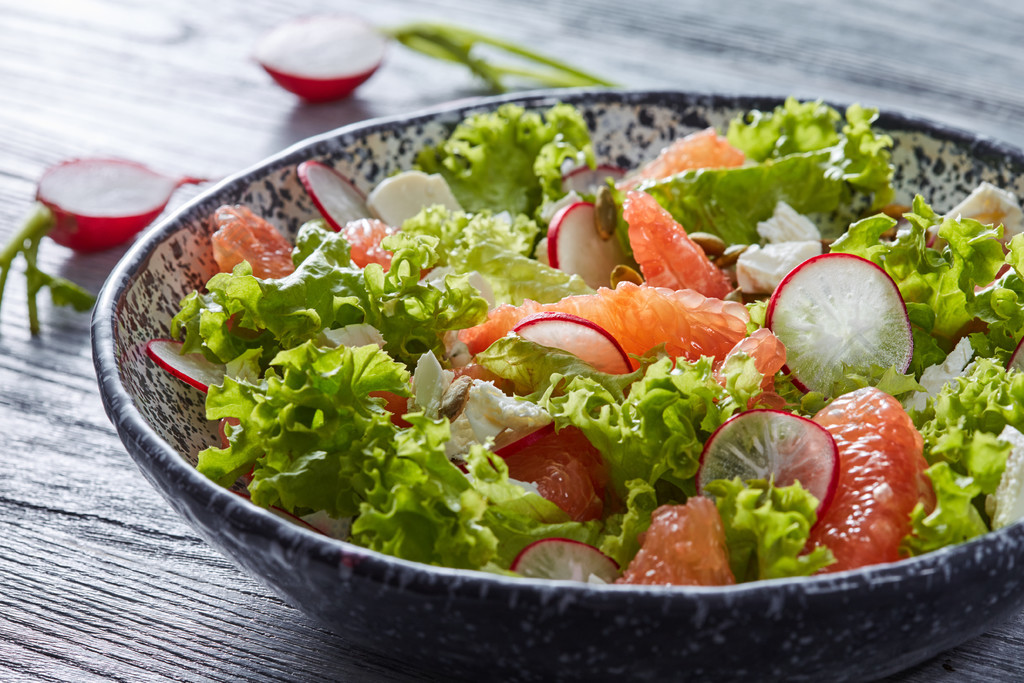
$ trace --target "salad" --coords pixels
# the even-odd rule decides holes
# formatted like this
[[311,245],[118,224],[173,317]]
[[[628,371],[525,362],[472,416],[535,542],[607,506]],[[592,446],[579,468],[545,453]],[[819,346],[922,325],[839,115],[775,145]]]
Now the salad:
[[245,206],[223,206],[212,216],[214,257],[222,271],[182,301],[169,339],[150,342],[150,356],[206,393],[207,418],[220,421],[222,441],[198,454],[202,474],[299,524],[405,560],[512,575],[611,583],[719,585],[844,570],[930,552],[1009,524],[1024,514],[1024,378],[1018,346],[1024,333],[1024,218],[1013,194],[985,183],[943,214],[918,195],[910,206],[893,205],[892,139],[872,128],[877,112],[855,105],[841,113],[821,102],[789,100],[772,111],[751,111],[719,131],[708,129],[678,139],[637,169],[597,165],[585,118],[567,103],[532,112],[513,104],[466,118],[442,143],[420,150],[413,169],[394,174],[364,196],[328,165],[307,161],[297,171],[323,217],[303,224],[292,242]]

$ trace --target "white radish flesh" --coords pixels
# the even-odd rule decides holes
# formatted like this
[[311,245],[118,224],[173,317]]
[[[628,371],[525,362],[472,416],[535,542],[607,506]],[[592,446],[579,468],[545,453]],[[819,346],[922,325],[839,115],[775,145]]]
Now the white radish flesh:
[[905,372],[909,366],[913,352],[913,336],[905,304],[896,285],[886,272],[868,260],[850,254],[832,253],[809,259],[791,271],[778,286],[770,299],[766,315],[766,325],[785,345],[787,352],[786,368],[799,389],[831,395],[836,384],[849,371],[865,372],[873,365]]
[[818,424],[801,416],[774,410],[751,410],[739,414],[721,425],[705,444],[697,477],[697,490],[703,494],[707,483],[720,479],[730,480],[738,476],[744,481],[755,479],[772,479],[777,486],[788,486],[797,481],[819,501],[818,512],[819,519],[832,500],[838,482],[839,468],[838,450],[832,435]]
[[613,374],[624,374],[631,371],[632,367],[628,356],[619,343],[609,332],[594,322],[572,314],[557,312],[542,312],[525,317],[511,330],[524,339],[546,346],[563,350],[575,355],[601,372]]
[[562,178],[562,190],[567,193],[574,191],[580,194],[593,194],[610,179],[615,182],[625,176],[625,170],[619,167],[611,165],[599,165],[592,169],[587,166],[579,166],[564,174]]
[[549,265],[567,273],[579,275],[587,285],[594,289],[610,286],[611,272],[615,267],[628,261],[616,238],[604,239],[599,235],[596,225],[596,214],[594,204],[587,202],[578,202],[565,207],[555,214],[550,223],[547,235],[547,252]]
[[335,231],[339,231],[349,222],[365,218],[370,215],[364,195],[347,179],[331,167],[316,161],[305,161],[298,166],[297,173],[300,181],[319,211]]
[[339,14],[304,17],[284,24],[264,37],[256,48],[255,59],[283,88],[310,102],[323,102],[339,99],[349,95],[375,72],[383,60],[387,45],[385,36],[365,21],[353,16]]
[[586,582],[613,583],[619,574],[619,568],[616,562],[593,547],[578,541],[561,538],[550,538],[533,542],[521,551],[512,563],[511,570],[528,577],[537,578]]
[[208,392],[209,386],[221,385],[226,375],[226,367],[220,364],[212,363],[199,353],[181,354],[182,343],[167,339],[156,339],[148,342],[146,346],[147,354],[162,368],[171,374],[203,392]]

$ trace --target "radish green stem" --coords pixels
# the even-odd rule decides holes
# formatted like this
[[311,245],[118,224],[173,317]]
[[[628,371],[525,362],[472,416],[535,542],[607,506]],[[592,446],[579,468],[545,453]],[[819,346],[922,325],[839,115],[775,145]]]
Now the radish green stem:
[[[597,86],[612,86],[611,82],[577,69],[561,61],[544,56],[517,45],[466,29],[433,23],[414,23],[391,29],[385,29],[384,33],[409,48],[431,57],[463,64],[485,81],[492,90],[503,93],[508,89],[504,77],[525,78],[550,87]],[[492,47],[548,69],[538,70],[508,65],[495,64],[473,54],[473,49],[480,45]]]
[[55,305],[70,305],[79,311],[88,310],[94,304],[95,297],[78,285],[66,279],[48,275],[37,268],[37,257],[40,241],[55,227],[55,216],[42,202],[37,204],[20,229],[0,252],[0,306],[2,306],[4,288],[15,258],[20,253],[26,262],[27,304],[30,332],[34,335],[39,333],[38,309],[36,299],[38,292],[44,287],[48,287]]

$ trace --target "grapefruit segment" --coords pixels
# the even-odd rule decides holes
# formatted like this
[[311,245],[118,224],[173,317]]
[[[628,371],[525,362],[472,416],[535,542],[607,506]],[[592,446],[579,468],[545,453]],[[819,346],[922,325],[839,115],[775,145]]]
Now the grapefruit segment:
[[[485,323],[460,331],[458,336],[472,355],[481,352],[497,339],[506,335],[522,319],[539,312],[554,311],[573,314],[597,324],[615,338],[628,355],[641,355],[664,342],[668,355],[695,361],[703,355],[721,359],[745,336],[749,313],[742,304],[705,297],[692,290],[673,290],[623,282],[614,289],[601,288],[595,294],[571,296],[550,304],[542,304],[529,300],[519,306],[503,305],[491,310]],[[638,367],[636,361],[631,359],[632,368]]]
[[346,240],[350,247],[350,257],[357,266],[364,267],[372,262],[380,265],[387,271],[390,267],[392,253],[381,247],[381,243],[384,238],[395,233],[396,229],[377,219],[364,218],[348,222],[340,228],[339,232]]
[[689,288],[709,297],[723,298],[734,288],[724,272],[712,263],[705,253],[687,234],[685,228],[681,225],[647,193],[634,190],[627,193],[623,206],[623,216],[628,225],[629,238],[636,260],[647,283],[653,286],[677,289]]
[[248,261],[252,268],[252,274],[259,279],[278,278],[290,274],[295,270],[291,257],[292,245],[269,222],[253,213],[249,208],[240,205],[230,206],[226,205],[218,208],[214,215],[216,230],[211,236],[214,258],[222,272],[229,272],[242,261]]
[[626,190],[631,189],[645,181],[665,178],[685,171],[709,168],[730,168],[742,166],[746,160],[745,154],[729,143],[725,137],[718,135],[713,128],[708,128],[676,140],[662,150],[657,157],[617,184],[620,189]]
[[718,510],[711,500],[702,496],[694,496],[684,505],[665,505],[653,511],[651,526],[640,536],[641,548],[626,570],[616,583],[650,585],[696,585],[715,586],[736,584],[730,567],[724,529]]
[[812,418],[832,434],[838,449],[840,471],[835,495],[831,504],[811,531],[807,548],[825,546],[831,549],[837,561],[822,571],[831,572],[900,560],[899,547],[902,540],[911,530],[910,513],[920,500],[930,509],[934,506],[934,497],[929,480],[924,472],[928,465],[922,454],[923,440],[897,399],[873,387],[866,387],[839,397]]

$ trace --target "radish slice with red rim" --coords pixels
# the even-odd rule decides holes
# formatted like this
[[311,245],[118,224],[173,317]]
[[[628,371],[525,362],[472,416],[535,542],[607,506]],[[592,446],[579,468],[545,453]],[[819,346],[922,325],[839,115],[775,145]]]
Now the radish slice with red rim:
[[1009,370],[1024,371],[1024,344],[1024,338],[1017,345],[1011,356],[1007,366]]
[[619,575],[619,566],[615,561],[592,546],[578,541],[562,538],[548,538],[533,542],[521,551],[511,564],[511,570],[526,577],[587,582],[593,577],[604,583],[613,583]]
[[611,273],[615,267],[628,261],[617,239],[605,239],[601,237],[596,226],[596,213],[594,204],[587,202],[576,202],[560,209],[550,220],[547,236],[548,265],[567,273],[579,275],[590,288],[610,287]]
[[720,479],[730,480],[738,476],[744,481],[756,479],[773,480],[776,486],[788,486],[797,481],[819,501],[817,512],[819,519],[831,502],[836,489],[840,469],[838,451],[834,438],[826,429],[809,419],[782,411],[759,409],[741,413],[729,419],[714,432],[704,446],[696,481],[698,491],[704,495],[704,487],[708,482]]
[[262,38],[255,52],[255,59],[281,87],[310,102],[324,102],[343,98],[349,95],[375,72],[382,62],[386,51],[387,39],[380,31],[358,17],[338,14],[304,17],[285,23]]
[[174,191],[183,184],[204,182],[202,179],[189,177],[174,178],[157,172],[139,163],[122,159],[89,158],[68,160],[46,170],[38,183],[36,198],[54,213],[57,225],[48,234],[58,244],[83,252],[103,250],[126,242],[156,219],[165,208]]
[[340,231],[347,223],[370,216],[365,195],[348,180],[334,169],[318,161],[307,161],[300,164],[297,169],[298,178],[325,219],[335,231]]
[[787,274],[772,294],[766,313],[766,325],[785,345],[787,353],[786,371],[791,374],[794,384],[803,391],[815,391],[829,396],[848,371],[866,371],[872,364],[905,372],[909,366],[913,353],[913,336],[905,304],[896,284],[884,270],[870,261],[851,254],[830,253],[808,259]]
[[550,423],[540,428],[520,435],[501,433],[495,440],[494,453],[503,458],[507,458],[529,446],[534,444],[555,432],[554,423]]
[[522,338],[542,345],[563,350],[575,355],[601,372],[612,374],[625,374],[632,370],[630,359],[614,336],[598,324],[573,314],[557,312],[542,312],[527,316],[514,326],[512,331]]
[[625,176],[625,170],[617,166],[603,164],[595,167],[581,166],[574,168],[563,175],[562,180],[562,188],[564,192],[574,191],[580,194],[592,194],[609,179],[616,181]]
[[226,366],[209,361],[200,353],[181,354],[182,343],[168,339],[155,339],[148,342],[146,346],[146,351],[150,358],[159,366],[171,374],[203,392],[207,392],[210,386],[218,386],[222,384],[226,375]]

